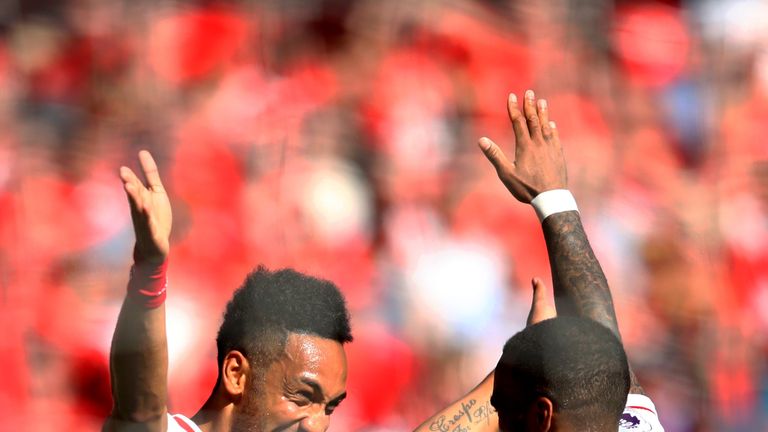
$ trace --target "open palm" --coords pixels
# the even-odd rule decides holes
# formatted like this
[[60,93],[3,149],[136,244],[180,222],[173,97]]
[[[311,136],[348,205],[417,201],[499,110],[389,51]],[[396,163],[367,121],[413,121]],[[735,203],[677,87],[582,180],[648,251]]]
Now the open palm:
[[494,166],[499,177],[510,192],[521,202],[528,203],[540,193],[550,190],[567,188],[567,174],[559,135],[554,122],[549,120],[549,110],[546,100],[540,99],[536,101],[533,91],[529,90],[525,93],[522,113],[519,107],[517,97],[510,93],[507,104],[508,114],[514,130],[515,140],[514,159],[509,159],[499,146],[487,137],[480,138],[479,144],[485,155]]
[[161,263],[167,258],[169,251],[169,241],[172,225],[172,214],[170,202],[159,175],[156,163],[148,151],[142,150],[139,154],[139,160],[146,183],[146,186],[130,168],[124,166],[120,168],[120,176],[129,201],[136,240],[136,248],[134,252],[134,258],[137,262],[142,261]]

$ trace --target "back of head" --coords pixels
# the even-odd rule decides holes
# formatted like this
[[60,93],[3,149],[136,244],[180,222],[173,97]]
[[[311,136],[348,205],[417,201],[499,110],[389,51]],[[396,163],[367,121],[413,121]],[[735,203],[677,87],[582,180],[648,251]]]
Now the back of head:
[[[625,405],[630,385],[630,379],[627,358],[621,342],[605,327],[594,321],[578,317],[560,316],[528,327],[511,338],[505,345],[503,353],[496,370],[497,385],[494,389],[494,404],[502,418],[505,409],[514,410],[543,396],[552,401],[555,415],[579,430],[616,430]],[[508,389],[504,386],[516,386],[516,389]]]
[[234,294],[227,306],[217,338],[218,360],[219,367],[228,352],[238,350],[251,360],[265,366],[271,364],[281,354],[289,333],[295,333],[313,335],[336,341],[342,344],[352,340],[348,311],[343,296],[333,283],[302,274],[290,269],[270,271],[262,266],[248,275],[243,284]]

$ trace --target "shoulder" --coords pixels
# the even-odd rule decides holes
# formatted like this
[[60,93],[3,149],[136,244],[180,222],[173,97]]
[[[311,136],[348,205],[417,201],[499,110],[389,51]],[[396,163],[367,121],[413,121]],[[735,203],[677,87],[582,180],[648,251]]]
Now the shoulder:
[[621,418],[619,428],[619,432],[665,432],[659,421],[656,408],[651,399],[644,395],[636,394],[629,394],[624,412]]
[[180,414],[167,414],[168,419],[167,424],[167,432],[201,432],[200,428],[193,422],[188,418]]

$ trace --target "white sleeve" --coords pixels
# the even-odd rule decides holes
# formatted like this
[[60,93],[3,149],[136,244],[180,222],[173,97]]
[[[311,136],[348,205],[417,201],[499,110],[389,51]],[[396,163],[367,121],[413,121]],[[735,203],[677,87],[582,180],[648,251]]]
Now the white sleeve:
[[624,412],[622,415],[619,426],[619,432],[665,432],[660,423],[656,409],[651,399],[646,396],[638,394],[629,394]]

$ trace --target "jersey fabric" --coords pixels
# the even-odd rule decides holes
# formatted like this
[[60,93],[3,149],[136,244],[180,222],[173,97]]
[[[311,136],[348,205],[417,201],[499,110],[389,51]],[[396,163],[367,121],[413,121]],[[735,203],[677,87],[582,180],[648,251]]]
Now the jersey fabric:
[[188,418],[180,414],[176,414],[174,415],[168,414],[167,425],[167,432],[202,432],[197,425]]
[[657,411],[651,399],[646,396],[638,394],[629,394],[624,412],[621,417],[619,427],[619,432],[665,432],[659,421]]

